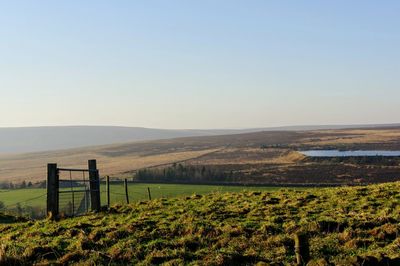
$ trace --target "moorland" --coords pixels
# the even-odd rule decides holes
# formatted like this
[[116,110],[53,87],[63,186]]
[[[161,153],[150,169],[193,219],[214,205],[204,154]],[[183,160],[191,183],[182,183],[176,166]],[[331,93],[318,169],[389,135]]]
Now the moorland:
[[303,156],[299,151],[311,149],[372,150],[400,150],[400,127],[382,127],[382,128],[297,131],[269,131],[240,134],[199,137],[192,137],[116,144],[73,149],[10,155],[0,155],[0,181],[11,181],[16,182],[45,180],[46,164],[50,162],[56,162],[61,166],[78,168],[85,167],[88,159],[97,158],[101,176],[107,175],[132,178],[141,169],[163,169],[181,164],[186,167],[209,170],[218,173],[225,173],[233,178],[221,181],[217,178],[210,180],[177,180],[182,182],[229,183],[236,182],[250,184],[262,184],[266,185],[277,184],[363,184],[395,181],[399,180],[399,158],[393,158],[389,161],[381,160],[374,161],[325,159],[317,160]]

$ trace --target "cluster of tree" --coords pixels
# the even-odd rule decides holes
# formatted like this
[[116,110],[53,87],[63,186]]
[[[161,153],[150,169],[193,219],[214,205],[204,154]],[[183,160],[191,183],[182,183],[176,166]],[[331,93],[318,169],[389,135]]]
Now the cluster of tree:
[[46,181],[36,182],[38,183],[32,183],[31,181],[27,182],[25,181],[20,182],[22,183],[6,182],[0,182],[0,189],[15,189],[32,188],[32,187],[39,188],[46,188]]
[[175,164],[170,167],[164,168],[154,168],[142,169],[137,172],[135,178],[137,181],[148,182],[211,182],[232,182],[237,181],[235,175],[232,171],[227,172],[222,170],[215,167],[198,166],[178,164]]
[[33,187],[33,183],[29,181],[30,182],[22,181],[21,183],[5,182],[0,183],[0,189],[15,189],[28,188]]

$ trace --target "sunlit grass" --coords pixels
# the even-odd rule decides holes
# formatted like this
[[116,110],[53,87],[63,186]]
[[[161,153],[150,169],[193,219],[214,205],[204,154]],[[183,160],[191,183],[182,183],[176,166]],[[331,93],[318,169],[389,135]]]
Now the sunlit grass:
[[252,264],[259,262],[293,264],[295,260],[293,234],[299,231],[307,232],[310,238],[310,249],[312,258],[321,262],[348,265],[355,256],[398,257],[400,253],[400,182],[362,187],[331,188],[307,190],[282,189],[277,191],[217,192],[151,200],[141,200],[128,205],[114,205],[109,212],[62,220],[57,222],[41,221],[0,225],[0,241],[3,245],[3,260],[23,262],[45,262],[103,264],[121,264],[144,265],[165,263],[169,265],[191,264],[210,265]]

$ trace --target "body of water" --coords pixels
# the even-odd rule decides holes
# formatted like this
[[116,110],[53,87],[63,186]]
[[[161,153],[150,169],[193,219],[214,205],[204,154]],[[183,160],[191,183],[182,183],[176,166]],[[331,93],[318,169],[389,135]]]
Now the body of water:
[[370,157],[374,156],[395,157],[400,156],[400,151],[396,151],[374,150],[362,150],[350,151],[328,150],[309,150],[307,151],[301,151],[299,152],[303,154],[310,157],[363,157],[367,156]]

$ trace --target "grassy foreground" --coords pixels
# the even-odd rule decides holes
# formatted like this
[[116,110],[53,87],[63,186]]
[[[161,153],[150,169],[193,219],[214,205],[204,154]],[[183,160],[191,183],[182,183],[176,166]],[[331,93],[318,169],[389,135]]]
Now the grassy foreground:
[[[255,191],[270,191],[279,190],[279,187],[255,187],[233,186],[203,185],[177,184],[157,184],[135,183],[129,183],[128,188],[130,202],[144,200],[148,199],[148,188],[150,189],[152,199],[161,198],[166,198],[191,195],[195,193],[203,195],[208,193],[219,192],[240,192],[244,190]],[[15,208],[19,203],[22,208],[27,206],[36,207],[43,209],[43,212],[46,205],[46,188],[27,188],[24,189],[0,190],[0,202],[4,203],[6,209],[10,209]],[[126,202],[124,186],[122,182],[118,183],[114,183],[110,185],[110,199],[112,204],[121,203],[121,204]],[[105,183],[101,183],[101,201],[104,206],[106,203],[106,188]],[[62,202],[66,202],[71,201],[71,194],[63,194],[60,198]],[[79,202],[79,197],[84,195],[78,193],[76,196]]]
[[311,265],[373,265],[384,257],[386,262],[399,263],[394,259],[400,256],[400,182],[362,187],[332,188],[298,191],[288,189],[272,192],[261,192],[215,193],[204,195],[136,202],[130,205],[114,206],[109,212],[62,220],[57,222],[45,220],[41,221],[7,224],[0,224],[0,264],[57,262],[63,264],[120,264],[143,265],[159,264],[172,265],[190,264],[211,265],[256,264],[291,265],[295,263],[293,234],[300,230],[308,233],[310,239]]

